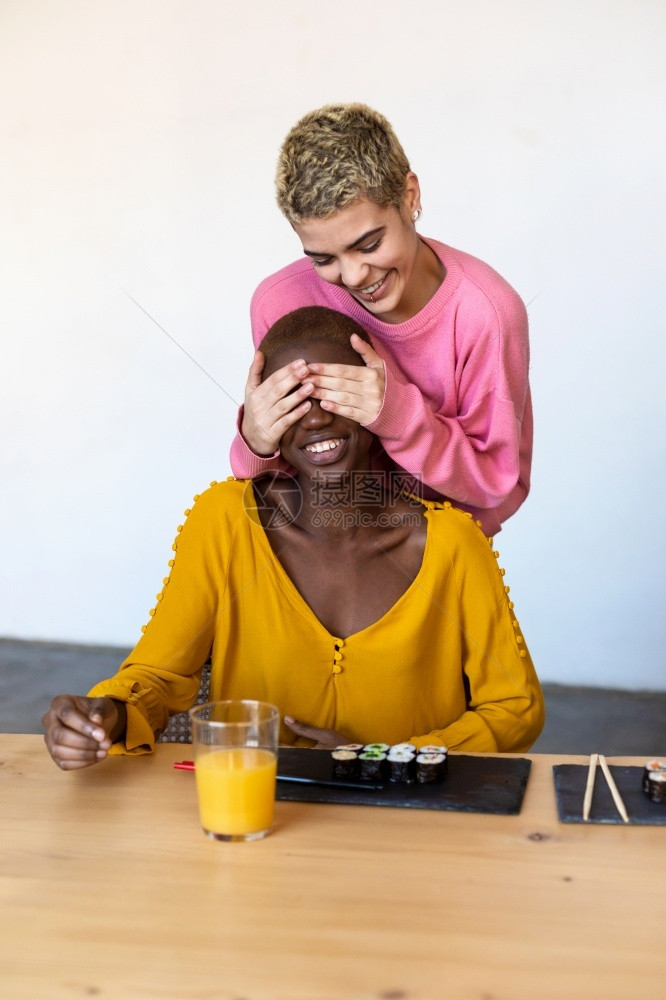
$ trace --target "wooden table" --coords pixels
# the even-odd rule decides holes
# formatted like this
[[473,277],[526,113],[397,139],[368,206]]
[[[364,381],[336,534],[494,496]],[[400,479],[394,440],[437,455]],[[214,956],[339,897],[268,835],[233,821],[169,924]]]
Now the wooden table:
[[[65,774],[54,767],[39,736],[0,735],[0,897],[2,904],[0,951],[0,995],[6,1000],[98,997],[102,1000],[335,1000],[339,998],[489,1000],[662,1000],[666,995],[665,827],[559,825],[556,815],[551,767],[564,759],[536,754],[521,815],[513,817],[278,802],[275,831],[261,843],[227,844],[206,840],[198,825],[193,774],[171,768],[190,748],[163,744],[154,756],[112,759],[94,768]],[[621,758],[613,762],[643,764],[643,759]]]

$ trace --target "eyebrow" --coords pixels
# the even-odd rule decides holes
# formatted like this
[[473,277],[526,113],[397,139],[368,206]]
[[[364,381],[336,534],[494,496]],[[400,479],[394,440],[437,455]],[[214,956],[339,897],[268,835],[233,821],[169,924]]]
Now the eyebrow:
[[[346,247],[346,250],[352,250],[372,236],[376,235],[385,230],[385,226],[380,226],[363,234],[353,242]],[[327,257],[332,255],[325,252],[310,251],[304,248],[303,250],[304,254],[310,257]]]

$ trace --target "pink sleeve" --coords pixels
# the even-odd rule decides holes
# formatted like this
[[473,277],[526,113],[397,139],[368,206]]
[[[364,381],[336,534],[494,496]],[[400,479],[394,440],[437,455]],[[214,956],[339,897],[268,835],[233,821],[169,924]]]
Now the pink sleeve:
[[241,406],[238,417],[236,435],[232,443],[230,453],[230,462],[233,475],[238,479],[251,479],[270,472],[280,472],[287,473],[291,467],[281,458],[279,451],[270,456],[260,456],[252,451],[240,432],[243,415],[243,407]]
[[[514,491],[511,505],[515,510],[528,492],[531,451],[531,410],[529,404],[527,316],[521,302],[519,312],[514,310],[509,330],[489,323],[478,333],[466,357],[455,369],[455,414],[438,412],[433,402],[426,399],[417,385],[408,381],[396,367],[387,364],[384,402],[378,417],[367,427],[381,438],[386,451],[396,463],[442,495],[462,504],[477,508],[499,508]],[[524,470],[526,480],[524,488],[518,485]],[[522,426],[524,414],[527,418],[524,436]],[[500,520],[509,515],[502,512]]]

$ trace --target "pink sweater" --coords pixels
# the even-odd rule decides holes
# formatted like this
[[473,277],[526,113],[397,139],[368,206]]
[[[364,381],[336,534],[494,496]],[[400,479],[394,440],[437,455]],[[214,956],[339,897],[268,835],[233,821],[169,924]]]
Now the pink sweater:
[[[346,291],[319,278],[309,260],[301,259],[265,279],[256,290],[250,307],[255,348],[269,327],[286,313],[306,305],[325,305],[353,317],[370,335],[374,348],[386,365],[385,399],[377,419],[367,427],[377,435],[394,464],[422,481],[426,498],[447,497],[480,520],[487,535],[495,535],[503,521],[516,511],[529,492],[533,429],[528,374],[529,351],[527,314],[521,299],[506,281],[482,261],[431,239],[425,240],[447,269],[445,279],[435,295],[417,315],[401,324],[388,324],[371,315]],[[288,468],[277,455],[265,457],[255,455],[238,432],[231,449],[231,467],[237,478],[251,478],[277,468]]]

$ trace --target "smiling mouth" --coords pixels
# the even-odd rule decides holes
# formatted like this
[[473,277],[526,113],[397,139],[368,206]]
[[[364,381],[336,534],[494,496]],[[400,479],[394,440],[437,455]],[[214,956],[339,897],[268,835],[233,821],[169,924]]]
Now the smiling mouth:
[[316,467],[334,466],[343,458],[347,451],[350,440],[346,437],[332,437],[309,442],[302,447],[302,450],[308,457],[307,461]]
[[366,288],[360,289],[359,290],[360,293],[366,295],[372,295],[380,288],[384,281],[386,276],[385,276],[374,284]]
[[345,439],[341,438],[333,438],[324,440],[313,442],[304,446],[304,450],[312,454],[322,454],[334,450],[340,446]]

